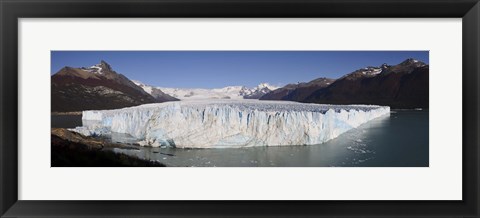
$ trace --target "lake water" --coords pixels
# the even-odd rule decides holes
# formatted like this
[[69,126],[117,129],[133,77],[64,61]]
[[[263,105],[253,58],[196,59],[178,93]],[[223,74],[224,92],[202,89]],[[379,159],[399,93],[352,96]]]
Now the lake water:
[[428,110],[419,111],[413,110],[398,110],[391,112],[390,116],[385,116],[371,121],[357,128],[353,129],[326,143],[317,145],[301,146],[265,147],[241,148],[191,149],[161,148],[139,147],[139,150],[115,149],[113,151],[138,157],[143,159],[159,161],[169,166],[224,167],[346,167],[429,167],[429,121]]

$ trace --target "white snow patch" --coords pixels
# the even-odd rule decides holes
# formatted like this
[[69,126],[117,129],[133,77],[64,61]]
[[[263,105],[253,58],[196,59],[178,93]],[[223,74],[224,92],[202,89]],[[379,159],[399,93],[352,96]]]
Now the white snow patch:
[[84,69],[84,71],[90,72],[88,73],[99,74],[103,74],[103,68],[102,68],[98,65],[94,65],[90,67],[85,69],[86,68],[82,68]]
[[377,69],[373,69],[372,72],[373,75],[379,74],[383,71],[382,70],[381,68],[375,68]]

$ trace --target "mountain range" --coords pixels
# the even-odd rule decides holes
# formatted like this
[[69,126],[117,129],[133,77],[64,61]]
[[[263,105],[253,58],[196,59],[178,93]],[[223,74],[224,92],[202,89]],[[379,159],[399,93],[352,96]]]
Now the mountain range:
[[161,90],[167,94],[181,100],[187,100],[210,99],[258,99],[267,93],[278,88],[267,83],[262,83],[255,87],[251,88],[244,86],[229,86],[221,88],[208,89],[202,88],[176,88],[154,87],[142,84],[141,82],[135,81],[139,86],[143,87],[156,88]]
[[259,100],[281,100],[300,101],[311,94],[317,90],[328,86],[336,80],[322,77],[321,78],[315,79],[309,82],[303,82],[295,84],[289,84],[281,88],[279,88],[263,95]]
[[262,83],[256,87],[252,88],[248,88],[244,86],[229,86],[215,89],[175,88],[164,88],[147,85],[139,81],[133,81],[113,70],[109,64],[102,60],[100,63],[89,67],[65,67],[60,70],[51,77],[51,95],[52,99],[51,108],[51,112],[70,112],[88,110],[94,110],[115,109],[151,103],[159,103],[169,101],[204,99],[257,99],[278,87],[272,86],[266,83]]
[[286,100],[310,103],[331,104],[372,104],[389,106],[393,108],[411,109],[414,108],[428,108],[429,104],[429,65],[414,59],[407,59],[399,64],[391,66],[386,64],[376,67],[367,67],[359,69],[344,76],[338,79],[319,78],[306,83],[290,84],[269,93],[261,97],[260,100]]
[[370,66],[356,70],[338,79],[320,77],[309,82],[304,82],[278,87],[263,83],[250,89],[244,86],[230,86],[212,89],[198,88],[176,88],[156,87],[137,81],[133,81],[113,70],[111,66],[104,61],[90,67],[75,68],[66,66],[51,76],[51,95],[52,99],[51,112],[67,112],[89,110],[115,109],[151,103],[157,103],[169,101],[206,99],[241,99],[284,100],[310,103],[331,104],[372,104],[389,106],[393,108],[428,108],[429,84],[429,65],[414,59],[408,59],[397,65],[390,65],[384,64],[377,67]]

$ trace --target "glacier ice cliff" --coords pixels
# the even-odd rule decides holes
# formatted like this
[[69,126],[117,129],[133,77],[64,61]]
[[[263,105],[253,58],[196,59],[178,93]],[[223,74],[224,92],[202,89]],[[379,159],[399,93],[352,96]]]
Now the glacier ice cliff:
[[323,143],[336,137],[349,130],[378,117],[390,114],[390,108],[386,106],[366,105],[330,105],[308,104],[284,101],[228,100],[210,100],[206,101],[191,101],[169,102],[154,104],[147,104],[139,106],[113,110],[91,111],[84,111],[82,116],[83,126],[73,130],[85,135],[107,135],[113,132],[128,134],[137,139],[140,145],[151,146],[168,146],[186,148],[241,147],[260,146],[310,145]]

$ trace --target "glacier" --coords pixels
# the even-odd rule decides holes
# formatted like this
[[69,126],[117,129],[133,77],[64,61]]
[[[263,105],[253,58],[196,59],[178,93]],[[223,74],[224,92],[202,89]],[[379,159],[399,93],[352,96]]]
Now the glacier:
[[[247,99],[253,95],[261,93],[262,95],[270,91],[276,90],[281,87],[274,86],[267,83],[260,83],[257,87],[250,88],[243,86],[228,86],[221,88],[208,89],[202,88],[178,88],[156,87],[156,88],[161,90],[165,93],[181,100],[194,100],[217,99],[234,99],[236,100]],[[138,85],[145,87],[140,81],[136,81]]]
[[239,100],[204,100],[202,101],[182,101],[140,105],[140,106],[111,110],[83,111],[82,118],[82,126],[72,130],[88,136],[98,136],[119,133],[127,134],[138,140],[138,144],[143,146],[189,148],[209,148],[232,147],[305,145],[320,144],[335,138],[349,130],[376,118],[390,115],[390,110],[389,106],[366,105],[328,105],[279,101]]

